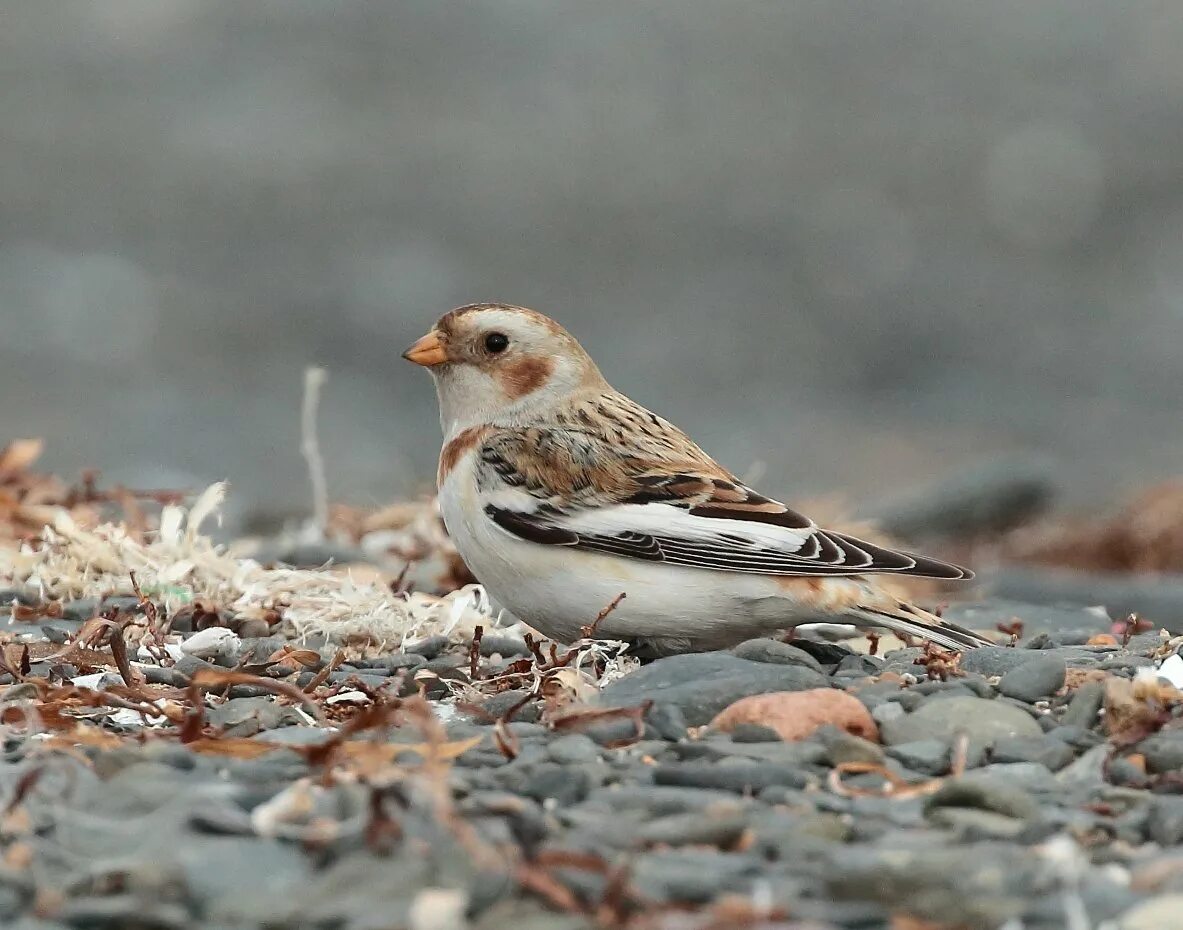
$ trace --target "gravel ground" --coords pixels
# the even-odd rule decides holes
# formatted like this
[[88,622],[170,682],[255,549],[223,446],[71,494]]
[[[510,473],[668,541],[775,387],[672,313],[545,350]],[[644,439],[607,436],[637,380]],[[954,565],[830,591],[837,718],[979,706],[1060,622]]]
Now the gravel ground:
[[[572,930],[583,927],[986,928],[1174,928],[1183,899],[1183,727],[1178,726],[1180,695],[1150,671],[1174,648],[1158,631],[1117,631],[1092,611],[1004,605],[1037,633],[960,659],[912,645],[870,657],[865,642],[753,641],[729,651],[661,659],[609,682],[578,711],[509,686],[516,680],[559,681],[565,655],[508,635],[488,635],[474,647],[433,637],[403,652],[343,663],[335,645],[287,643],[282,633],[226,618],[222,638],[175,621],[192,651],[167,668],[143,663],[139,694],[176,700],[188,710],[180,721],[149,720],[117,704],[131,692],[100,652],[69,651],[90,616],[135,613],[125,602],[66,604],[56,618],[21,609],[4,652],[0,921],[13,928],[359,928]],[[761,720],[708,726],[720,711],[752,695],[765,695]],[[805,726],[804,707],[845,691],[870,730],[824,708]],[[448,697],[475,669],[479,702]],[[768,708],[789,706],[784,726]]]

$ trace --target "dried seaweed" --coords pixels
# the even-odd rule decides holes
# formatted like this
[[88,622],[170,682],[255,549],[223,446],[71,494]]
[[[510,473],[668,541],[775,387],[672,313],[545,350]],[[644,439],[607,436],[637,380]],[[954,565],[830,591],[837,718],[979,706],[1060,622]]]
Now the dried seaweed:
[[217,512],[226,491],[220,483],[201,493],[187,513],[176,504],[163,507],[159,528],[145,541],[134,539],[121,524],[108,523],[89,528],[79,524],[67,510],[55,507],[50,525],[41,527],[41,539],[24,543],[18,548],[0,548],[0,579],[19,585],[32,587],[53,598],[103,597],[113,594],[137,596],[146,604],[159,603],[168,614],[196,604],[215,605],[240,617],[268,619],[278,612],[299,637],[319,633],[337,641],[386,648],[401,645],[410,639],[438,633],[467,632],[478,622],[487,622],[488,606],[479,589],[468,588],[440,597],[424,594],[396,595],[380,582],[356,579],[347,571],[266,568],[250,559],[235,557],[200,532],[202,524]]

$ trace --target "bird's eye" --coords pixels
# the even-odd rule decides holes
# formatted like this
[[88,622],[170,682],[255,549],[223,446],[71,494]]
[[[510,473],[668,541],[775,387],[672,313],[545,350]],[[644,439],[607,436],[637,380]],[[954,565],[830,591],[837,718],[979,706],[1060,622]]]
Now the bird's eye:
[[484,343],[486,349],[491,353],[496,354],[502,352],[508,347],[509,341],[508,337],[502,333],[498,332],[489,333],[485,338]]

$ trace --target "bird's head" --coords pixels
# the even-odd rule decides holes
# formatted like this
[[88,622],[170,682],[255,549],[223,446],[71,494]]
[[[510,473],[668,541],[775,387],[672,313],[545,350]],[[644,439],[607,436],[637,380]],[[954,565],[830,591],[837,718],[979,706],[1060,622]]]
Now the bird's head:
[[536,418],[548,408],[559,405],[579,392],[603,385],[603,378],[591,358],[562,326],[542,314],[520,307],[497,304],[476,304],[456,309],[442,316],[431,330],[402,354],[404,358],[427,368],[435,381],[445,433],[475,425],[510,425]]

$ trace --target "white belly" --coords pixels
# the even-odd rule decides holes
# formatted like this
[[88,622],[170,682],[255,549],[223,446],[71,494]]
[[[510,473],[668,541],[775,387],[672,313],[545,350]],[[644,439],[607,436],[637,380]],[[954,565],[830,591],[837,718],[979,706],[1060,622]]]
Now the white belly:
[[802,622],[830,618],[813,610],[801,611],[773,578],[758,575],[700,570],[524,541],[493,523],[485,514],[477,498],[472,455],[458,463],[439,490],[442,516],[462,558],[496,603],[547,636],[566,643],[581,637],[581,627],[592,624],[598,614],[623,592],[626,598],[597,627],[600,637],[670,642],[671,646],[701,649],[722,648],[752,637],[769,634]]

